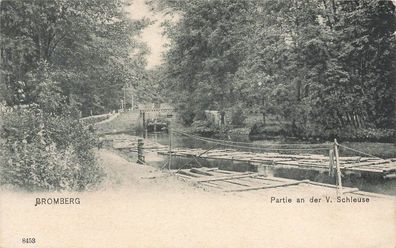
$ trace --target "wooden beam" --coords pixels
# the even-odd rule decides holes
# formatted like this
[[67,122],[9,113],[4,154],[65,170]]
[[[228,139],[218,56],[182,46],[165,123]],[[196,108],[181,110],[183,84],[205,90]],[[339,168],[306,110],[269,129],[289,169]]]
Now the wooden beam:
[[309,180],[302,180],[304,181],[299,181],[287,183],[274,185],[263,186],[257,187],[253,187],[241,189],[233,190],[227,190],[224,192],[239,192],[255,190],[265,189],[281,187],[285,187],[289,186],[298,185],[304,183],[309,183]]
[[214,171],[218,170],[218,167],[211,168],[205,167],[200,168],[203,169],[206,171]]
[[185,176],[195,177],[195,178],[200,177],[198,175],[182,170],[181,170],[177,172],[178,174],[187,175]]
[[345,168],[359,167],[364,166],[377,165],[381,165],[379,164],[387,165],[392,162],[389,160],[376,160],[378,161],[365,162],[357,163],[349,165],[344,165]]
[[240,178],[251,177],[258,176],[258,173],[250,173],[246,174],[234,175],[223,177],[208,178],[198,179],[194,181],[201,183],[202,182],[222,181],[225,180],[236,179]]
[[223,189],[221,186],[208,182],[204,183],[202,183],[203,186],[212,187],[218,189]]
[[223,180],[219,182],[223,182],[237,185],[247,187],[253,187],[250,185],[234,181],[232,181],[237,179],[231,179],[229,180]]
[[384,179],[396,179],[396,174],[388,174],[384,176]]
[[203,175],[210,176],[214,176],[213,174],[206,171],[200,170],[196,168],[192,168],[191,170],[190,168],[190,172]]
[[344,194],[348,193],[352,193],[360,191],[358,188],[352,188],[348,189],[345,189],[341,192]]

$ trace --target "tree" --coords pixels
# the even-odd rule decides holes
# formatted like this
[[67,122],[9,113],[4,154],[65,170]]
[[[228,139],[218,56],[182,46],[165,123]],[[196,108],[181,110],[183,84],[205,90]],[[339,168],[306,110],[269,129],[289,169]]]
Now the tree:
[[212,1],[198,0],[200,1],[188,1],[183,4],[170,5],[182,12],[183,18],[176,24],[168,23],[167,35],[171,40],[171,47],[166,56],[167,61],[165,75],[170,78],[168,87],[175,90],[176,104],[182,112],[192,112],[188,116],[193,117],[204,109],[211,109],[224,110],[234,102],[232,98],[233,92],[232,78],[244,56],[244,46],[242,37],[246,35],[244,28],[241,24],[250,22],[248,13],[251,7],[249,1],[242,0]]
[[365,0],[359,1],[309,0],[277,1],[279,0],[257,1],[228,0],[190,1],[157,0],[149,2],[163,10],[169,9],[176,11],[179,18],[178,22],[168,24],[168,33],[172,42],[169,51],[166,55],[166,68],[163,73],[175,94],[180,110],[192,119],[196,114],[205,109],[212,108],[221,110],[231,106],[236,102],[242,102],[244,107],[256,112],[261,112],[263,116],[274,115],[282,119],[298,135],[314,135],[326,133],[336,133],[342,129],[377,128],[394,128],[395,100],[394,94],[395,88],[395,5],[390,1]]
[[253,39],[248,39],[249,49],[248,55],[240,68],[235,82],[244,93],[242,98],[250,99],[247,105],[269,114],[279,114],[302,130],[316,129],[319,131],[340,129],[350,126],[357,128],[367,126],[386,127],[393,128],[390,117],[394,111],[394,99],[391,94],[395,79],[394,74],[395,62],[390,58],[394,57],[394,7],[390,1],[291,1],[286,3],[277,1],[265,1],[257,11],[257,16],[264,16],[255,23]]
[[96,162],[93,149],[96,145],[95,135],[79,121],[79,110],[85,115],[102,112],[117,108],[123,87],[128,84],[137,84],[138,80],[144,76],[144,55],[147,49],[133,38],[148,24],[147,20],[134,21],[129,19],[124,11],[125,1],[113,0],[34,0],[30,1],[16,0],[1,0],[0,5],[1,17],[1,68],[0,83],[1,95],[8,106],[1,125],[0,152],[0,183],[8,183],[29,189],[62,190],[84,190],[99,183],[104,175],[102,169]]
[[126,83],[135,82],[143,74],[145,62],[143,57],[145,52],[144,46],[133,38],[148,24],[147,20],[133,21],[127,17],[124,8],[127,2],[115,0],[96,0],[92,1],[68,0],[54,0],[49,2],[42,0],[25,1],[19,0],[3,0],[1,4],[1,62],[3,87],[6,91],[5,98],[9,105],[21,103],[18,97],[18,91],[21,91],[21,85],[17,82],[23,82],[24,86],[23,90],[26,95],[24,104],[33,102],[31,95],[37,86],[27,81],[28,74],[36,68],[41,61],[46,61],[51,67],[57,81],[61,82],[61,88],[68,101],[78,102],[82,111],[86,115],[92,110],[97,113],[116,108],[122,93],[121,89]]

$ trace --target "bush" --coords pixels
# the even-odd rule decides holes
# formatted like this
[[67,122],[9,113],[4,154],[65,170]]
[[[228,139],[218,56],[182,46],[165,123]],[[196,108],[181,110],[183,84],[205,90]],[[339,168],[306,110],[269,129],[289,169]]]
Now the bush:
[[392,129],[370,128],[359,128],[347,127],[340,129],[329,129],[325,130],[317,126],[312,126],[311,129],[305,129],[301,131],[297,137],[304,138],[311,138],[324,140],[328,140],[333,141],[336,137],[339,142],[349,141],[354,142],[382,142],[389,143],[396,142],[396,130]]
[[93,134],[86,130],[78,121],[69,115],[57,116],[43,112],[38,106],[33,104],[24,108],[15,108],[4,114],[3,121],[2,140],[3,138],[2,148],[3,152],[0,170],[2,183],[15,185],[26,189],[35,190],[41,189],[48,190],[76,190],[81,191],[89,188],[100,182],[104,174],[101,168],[97,166],[93,150],[96,144],[96,140]]
[[291,130],[289,133],[288,131],[285,127],[288,125],[280,122],[274,123],[267,123],[265,124],[261,122],[258,122],[253,125],[250,131],[249,135],[261,135],[276,136],[280,135],[282,136],[286,136],[290,133],[291,135]]
[[192,132],[205,136],[210,136],[219,131],[219,128],[207,121],[203,120],[196,120],[198,121],[194,121],[191,126]]
[[337,138],[341,141],[354,141],[358,142],[360,141],[381,142],[396,142],[396,130],[392,129],[388,129],[366,128],[361,128],[357,129],[353,128],[344,128],[346,129],[338,130],[335,132],[330,132],[329,136]]
[[52,78],[45,65],[41,71],[30,79],[36,86],[34,93],[30,98],[30,104],[26,99],[22,99],[25,104],[2,109],[1,146],[0,163],[1,183],[14,185],[31,190],[85,190],[99,183],[104,176],[103,170],[97,165],[93,149],[98,144],[93,132],[86,128],[78,121],[79,113],[77,108],[68,104],[57,85]]
[[189,109],[180,109],[179,111],[179,115],[181,120],[184,125],[190,126],[194,121],[195,115],[196,115],[193,110]]
[[274,136],[295,137],[300,139],[323,140],[328,140],[333,141],[336,137],[339,142],[347,141],[362,142],[375,142],[396,143],[396,129],[365,128],[359,128],[347,127],[340,129],[329,129],[325,130],[321,125],[313,125],[315,124],[306,125],[303,129],[301,126],[297,127],[291,123],[283,123],[281,122],[264,124],[257,121],[252,127],[249,135],[254,136]]
[[247,118],[243,110],[239,105],[231,110],[231,124],[235,126],[239,127],[243,126],[246,119]]

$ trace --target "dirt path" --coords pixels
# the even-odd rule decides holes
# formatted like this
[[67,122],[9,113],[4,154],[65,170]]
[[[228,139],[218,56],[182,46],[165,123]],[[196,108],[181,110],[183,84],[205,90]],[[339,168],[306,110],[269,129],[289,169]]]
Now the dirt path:
[[[367,205],[313,204],[274,204],[269,202],[269,197],[256,195],[226,194],[215,192],[208,192],[176,179],[150,167],[129,162],[111,151],[101,150],[98,154],[109,176],[101,191],[78,193],[52,193],[48,194],[13,192],[1,190],[0,213],[0,247],[114,247],[283,247],[354,247],[365,248],[374,247],[389,248],[394,247],[396,235],[395,224],[395,201],[374,201]],[[79,205],[48,205],[34,206],[36,197],[78,197],[81,201]],[[36,244],[22,244],[21,238],[35,237]],[[276,196],[283,197],[280,193],[270,192]]]
[[165,171],[163,172],[156,168],[150,166],[138,164],[127,160],[115,152],[107,150],[101,150],[98,154],[99,159],[106,171],[107,178],[102,187],[103,190],[110,190],[108,189],[119,190],[136,191],[140,193],[159,192],[163,193],[202,194],[203,189],[182,181],[171,175]]

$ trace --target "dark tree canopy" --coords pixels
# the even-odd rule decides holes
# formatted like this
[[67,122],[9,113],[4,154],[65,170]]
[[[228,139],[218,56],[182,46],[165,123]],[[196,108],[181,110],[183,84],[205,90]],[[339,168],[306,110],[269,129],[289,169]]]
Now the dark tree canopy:
[[182,112],[188,112],[190,119],[205,109],[224,110],[242,102],[245,108],[267,115],[275,115],[290,123],[293,128],[302,132],[319,132],[349,128],[389,128],[394,129],[396,68],[395,7],[392,1],[364,0],[358,1],[310,0],[279,1],[215,0],[183,1],[158,0],[149,2],[154,6],[162,10],[170,9],[178,13],[179,21],[166,24],[168,28],[167,33],[171,40],[170,49],[166,55],[166,64],[162,70],[168,86],[175,92],[173,97]]
[[68,101],[77,103],[84,114],[88,114],[91,110],[95,113],[111,110],[119,107],[119,98],[122,93],[122,87],[127,84],[137,83],[144,73],[144,55],[146,48],[134,38],[149,22],[145,20],[135,21],[128,18],[125,8],[128,2],[119,0],[34,0],[30,1],[16,0],[2,0],[1,8],[1,77],[3,96],[9,105],[33,103],[37,97],[34,92],[37,85],[32,79],[35,69],[44,61],[49,65],[53,79],[57,81]]

